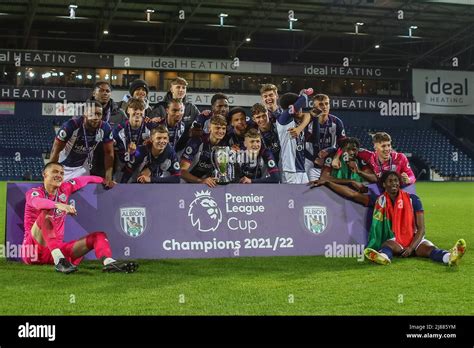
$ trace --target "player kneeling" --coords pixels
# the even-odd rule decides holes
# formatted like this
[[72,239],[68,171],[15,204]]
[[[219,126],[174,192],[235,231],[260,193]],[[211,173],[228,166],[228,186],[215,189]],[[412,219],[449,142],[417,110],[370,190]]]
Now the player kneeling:
[[374,206],[373,218],[367,247],[364,251],[365,256],[370,260],[376,263],[386,265],[390,264],[394,255],[404,257],[415,256],[428,258],[452,266],[457,266],[466,249],[466,243],[464,239],[459,239],[450,251],[437,248],[432,242],[424,238],[425,234],[424,211],[420,200],[417,195],[406,192],[399,187],[403,181],[399,173],[392,171],[386,171],[381,175],[380,182],[385,192],[377,197],[366,195],[355,191],[346,186],[340,185],[330,181],[320,180],[312,183],[313,187],[324,185],[339,194],[366,206]]
[[96,176],[81,176],[63,183],[64,169],[62,165],[56,162],[51,162],[44,166],[43,173],[44,181],[42,186],[30,189],[26,194],[25,217],[24,221],[25,231],[23,246],[37,250],[37,254],[32,257],[24,257],[23,261],[27,264],[55,264],[56,271],[68,274],[77,271],[77,266],[89,251],[94,250],[97,258],[103,261],[103,272],[121,272],[130,273],[135,271],[138,267],[137,263],[129,261],[118,261],[113,259],[111,249],[105,232],[93,232],[78,240],[67,242],[63,242],[66,214],[77,215],[76,207],[67,204],[70,195],[90,183],[104,183],[104,179]]

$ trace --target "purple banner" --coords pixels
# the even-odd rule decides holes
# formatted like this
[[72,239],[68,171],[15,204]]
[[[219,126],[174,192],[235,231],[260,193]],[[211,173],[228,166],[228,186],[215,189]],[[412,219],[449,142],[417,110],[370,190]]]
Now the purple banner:
[[[111,190],[105,191],[101,185],[90,185],[70,196],[79,214],[75,217],[67,216],[65,241],[78,239],[90,232],[107,231],[115,259],[205,258],[249,256],[322,255],[340,245],[364,245],[367,240],[368,224],[371,214],[369,209],[342,198],[325,187],[310,189],[304,185],[263,184],[241,185],[229,185],[210,189],[202,185],[177,185],[169,184],[155,185],[125,184],[116,186]],[[9,246],[21,245],[23,238],[23,220],[26,191],[41,184],[19,184],[9,183],[7,187],[7,220],[6,231],[7,253]],[[93,252],[87,258],[94,258]]]

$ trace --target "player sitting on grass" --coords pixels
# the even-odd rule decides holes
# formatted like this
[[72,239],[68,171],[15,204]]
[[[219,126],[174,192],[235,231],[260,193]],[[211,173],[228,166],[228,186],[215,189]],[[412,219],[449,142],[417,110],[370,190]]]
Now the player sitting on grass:
[[103,262],[103,271],[110,272],[123,272],[127,273],[134,272],[139,265],[134,262],[117,261],[112,258],[111,249],[105,232],[93,232],[78,240],[63,242],[66,214],[77,215],[76,207],[68,204],[70,195],[90,183],[104,183],[105,179],[95,176],[81,176],[63,183],[64,169],[62,165],[56,162],[51,162],[44,166],[43,173],[44,180],[42,186],[30,189],[26,194],[26,199],[24,223],[25,231],[23,245],[37,251],[32,257],[24,257],[22,261],[28,264],[55,264],[56,271],[68,274],[77,271],[77,266],[82,260],[83,256],[93,249],[97,258]]
[[464,239],[459,239],[450,251],[439,249],[431,242],[424,238],[425,234],[424,213],[421,202],[417,195],[408,193],[401,189],[402,178],[397,172],[388,171],[383,173],[380,179],[381,186],[386,191],[376,198],[355,191],[346,186],[337,184],[331,181],[321,180],[312,183],[312,187],[325,185],[335,192],[358,203],[368,206],[374,206],[373,218],[367,247],[364,251],[365,256],[370,260],[376,263],[386,265],[391,263],[393,255],[404,257],[414,256],[430,258],[435,261],[444,263],[450,266],[457,266],[466,249],[466,243]]

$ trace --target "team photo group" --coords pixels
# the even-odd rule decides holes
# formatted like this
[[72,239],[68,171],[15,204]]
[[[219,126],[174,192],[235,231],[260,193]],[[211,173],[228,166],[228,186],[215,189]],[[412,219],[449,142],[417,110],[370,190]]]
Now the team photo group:
[[[279,94],[275,84],[263,84],[260,90],[261,102],[253,105],[249,112],[241,107],[229,107],[229,97],[222,93],[213,94],[209,108],[201,111],[186,99],[187,81],[177,76],[171,83],[164,100],[151,107],[148,99],[149,87],[145,80],[134,80],[121,102],[111,100],[112,88],[109,82],[97,82],[84,106],[82,115],[66,121],[58,130],[49,159],[43,170],[44,185],[30,190],[26,195],[24,245],[38,248],[39,257],[34,260],[24,256],[23,261],[28,264],[54,264],[56,271],[68,274],[76,271],[84,255],[93,249],[105,272],[135,272],[139,266],[136,262],[114,260],[106,232],[96,231],[79,240],[64,242],[65,216],[78,214],[74,205],[68,204],[70,195],[90,183],[101,184],[108,190],[117,183],[146,184],[185,184],[189,183],[204,184],[210,188],[229,183],[242,184],[263,183],[302,184],[314,188],[325,186],[345,198],[374,209],[367,245],[363,253],[370,261],[384,265],[390,264],[393,256],[407,257],[412,256],[425,257],[450,266],[456,266],[466,250],[466,241],[460,238],[450,250],[439,249],[425,237],[424,209],[418,196],[403,189],[415,183],[416,179],[406,156],[393,150],[390,135],[382,131],[372,134],[374,149],[362,149],[358,139],[346,134],[342,120],[330,112],[330,96],[307,89],[294,93]],[[381,195],[370,193],[367,184],[378,183]]]

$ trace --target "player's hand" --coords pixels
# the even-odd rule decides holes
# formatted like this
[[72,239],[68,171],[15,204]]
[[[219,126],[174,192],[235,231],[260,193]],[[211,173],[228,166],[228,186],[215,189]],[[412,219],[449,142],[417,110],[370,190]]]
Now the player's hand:
[[320,179],[318,180],[311,181],[307,184],[311,186],[310,188],[313,188],[325,185],[325,184],[329,181]]
[[358,192],[363,193],[367,192],[367,187],[363,184],[359,182],[355,181],[353,181],[350,183],[350,187],[351,186],[358,191]]
[[313,94],[314,90],[311,88],[306,88],[308,89],[303,89],[300,91],[300,95],[305,94],[309,96]]
[[341,167],[341,162],[339,158],[335,158],[333,159],[331,164],[334,169],[340,169]]
[[69,205],[61,203],[56,203],[55,207],[59,210],[65,212],[70,215],[77,215],[77,211],[75,207],[73,205]]
[[315,118],[319,118],[323,113],[319,108],[313,107],[315,108],[312,108],[309,112],[311,116],[311,117]]
[[320,150],[318,154],[318,157],[322,159],[325,159],[328,155],[329,154],[327,150]]
[[324,165],[324,161],[325,163],[324,159],[317,157],[314,161],[314,163],[319,167],[323,167]]
[[252,182],[253,181],[249,178],[245,176],[242,178],[241,178],[239,182],[243,184],[251,184]]
[[415,248],[411,246],[410,246],[405,249],[404,250],[400,255],[402,257],[408,257],[412,255],[414,251]]
[[348,161],[347,163],[348,167],[352,170],[351,171],[358,174],[360,171],[360,170],[356,161]]
[[145,123],[149,123],[150,122],[155,123],[159,123],[163,120],[162,119],[161,117],[152,117],[154,118],[145,117]]
[[150,183],[151,181],[151,177],[146,175],[141,175],[137,178],[137,182],[142,183]]
[[111,179],[104,179],[103,181],[103,185],[105,189],[110,189],[114,187],[116,183],[116,182]]
[[212,112],[211,110],[205,110],[201,112],[201,115],[207,118],[210,116],[211,116]]
[[207,185],[208,187],[213,188],[217,186],[216,179],[211,177],[209,177],[204,179],[200,182]]
[[240,146],[238,144],[234,144],[233,146],[232,144],[231,151],[232,151],[236,153],[238,153],[240,150]]
[[411,183],[407,173],[402,173],[401,176],[402,180],[404,184],[409,184]]
[[129,154],[133,154],[136,150],[137,149],[137,145],[133,142],[131,142],[128,146],[128,150]]
[[203,129],[199,127],[191,127],[189,131],[189,136],[192,138],[198,138],[202,137],[203,133]]
[[299,135],[302,131],[303,130],[298,127],[295,127],[288,129],[288,133],[289,132],[291,137],[294,138],[298,138]]

